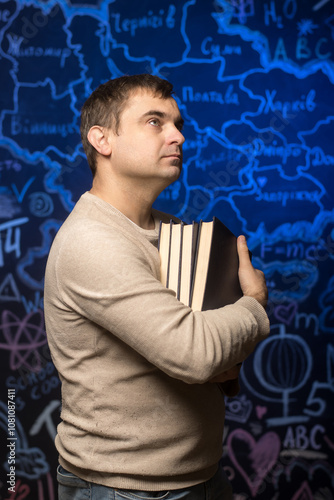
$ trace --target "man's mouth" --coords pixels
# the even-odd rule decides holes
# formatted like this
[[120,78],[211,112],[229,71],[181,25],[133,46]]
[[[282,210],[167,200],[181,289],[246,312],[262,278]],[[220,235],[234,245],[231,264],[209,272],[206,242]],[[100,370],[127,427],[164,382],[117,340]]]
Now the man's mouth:
[[182,156],[180,153],[173,153],[165,156],[168,158],[176,158],[181,160]]

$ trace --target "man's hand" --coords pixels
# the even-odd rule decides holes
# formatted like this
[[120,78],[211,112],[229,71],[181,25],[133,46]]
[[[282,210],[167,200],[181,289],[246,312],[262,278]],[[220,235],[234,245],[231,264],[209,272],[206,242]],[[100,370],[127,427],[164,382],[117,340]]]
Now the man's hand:
[[263,272],[253,267],[250,258],[246,239],[243,235],[238,237],[237,241],[237,245],[239,260],[239,279],[241,288],[244,295],[253,297],[264,307],[266,307],[268,298],[268,292]]
[[209,380],[210,383],[221,383],[225,382],[229,380],[233,380],[238,378],[242,363],[239,363],[239,364],[228,370]]

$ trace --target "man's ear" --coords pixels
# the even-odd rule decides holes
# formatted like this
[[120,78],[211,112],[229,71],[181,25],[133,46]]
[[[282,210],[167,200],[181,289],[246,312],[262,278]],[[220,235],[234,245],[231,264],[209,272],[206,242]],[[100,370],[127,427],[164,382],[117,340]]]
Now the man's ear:
[[105,156],[109,156],[111,153],[111,146],[109,138],[108,129],[98,126],[92,126],[87,135],[88,140],[91,144],[101,155]]

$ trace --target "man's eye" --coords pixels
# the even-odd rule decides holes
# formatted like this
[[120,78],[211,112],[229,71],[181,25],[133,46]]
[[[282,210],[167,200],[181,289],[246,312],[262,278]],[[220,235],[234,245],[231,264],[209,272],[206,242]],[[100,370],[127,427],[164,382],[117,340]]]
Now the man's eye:
[[154,126],[158,126],[160,125],[159,120],[155,119],[152,119],[148,122]]

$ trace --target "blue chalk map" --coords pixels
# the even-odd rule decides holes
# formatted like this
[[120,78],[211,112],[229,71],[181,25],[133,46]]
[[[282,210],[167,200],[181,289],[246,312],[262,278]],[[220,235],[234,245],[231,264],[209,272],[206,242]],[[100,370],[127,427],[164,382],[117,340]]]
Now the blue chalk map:
[[171,81],[185,122],[184,167],[180,178],[160,195],[154,206],[188,221],[218,217],[236,234],[246,234],[255,266],[265,271],[269,292],[268,311],[272,332],[242,367],[240,395],[227,401],[222,463],[234,489],[234,499],[291,500],[334,500],[334,443],[333,420],[334,371],[334,0],[143,0],[139,3],[128,0],[0,0],[0,352],[2,385],[0,406],[2,442],[0,456],[0,497],[4,499],[55,500],[57,453],[53,444],[60,412],[60,383],[49,354],[44,327],[43,294],[45,265],[52,239],[82,193],[91,187],[91,174],[79,139],[80,111],[83,102],[100,83],[124,74],[151,73]]

